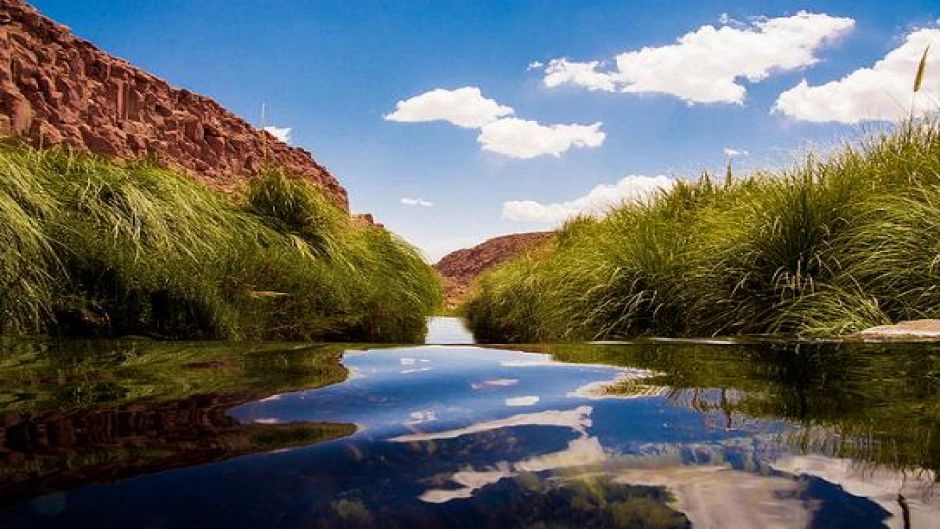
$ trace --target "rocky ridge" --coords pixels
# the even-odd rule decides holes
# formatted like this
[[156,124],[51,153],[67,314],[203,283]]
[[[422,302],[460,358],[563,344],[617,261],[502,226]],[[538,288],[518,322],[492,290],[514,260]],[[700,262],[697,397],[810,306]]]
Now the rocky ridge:
[[269,165],[315,182],[341,207],[348,211],[347,192],[332,175],[305,150],[287,145],[268,133],[257,129],[210,98],[170,86],[167,82],[99,49],[89,42],[74,36],[68,28],[49,19],[21,0],[0,0],[0,135],[19,138],[36,147],[60,145],[124,159],[155,157],[160,164],[184,170],[214,188],[229,189]]
[[490,239],[474,247],[455,251],[448,254],[433,266],[442,277],[445,289],[445,302],[448,309],[453,309],[465,298],[475,279],[484,272],[551,238],[555,232],[533,232],[506,235]]
[[940,341],[940,319],[924,319],[920,320],[903,321],[892,325],[882,325],[873,327],[845,336],[846,341],[877,342],[885,342],[889,341],[902,342]]

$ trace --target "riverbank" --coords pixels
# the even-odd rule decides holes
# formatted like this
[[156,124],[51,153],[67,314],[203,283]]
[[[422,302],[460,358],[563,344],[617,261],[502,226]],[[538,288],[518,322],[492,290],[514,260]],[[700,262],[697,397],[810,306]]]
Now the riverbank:
[[252,179],[230,196],[210,189],[181,173],[143,161],[121,162],[56,150],[38,151],[7,142],[0,146],[0,232],[5,247],[0,256],[0,334],[45,334],[105,336],[144,335],[159,338],[346,340],[416,342],[424,335],[425,317],[440,304],[440,285],[435,274],[414,248],[384,229],[348,216],[313,184],[272,170]]
[[869,135],[858,144],[846,145],[822,161],[811,155],[797,165],[779,173],[756,173],[743,178],[702,176],[698,181],[682,181],[644,202],[623,204],[601,219],[577,218],[566,223],[555,240],[484,275],[464,309],[470,326],[480,340],[494,342],[528,342],[617,338],[641,335],[698,336],[775,333],[808,336],[838,336],[893,322],[940,317],[940,266],[940,126],[934,121],[901,124],[892,131]]

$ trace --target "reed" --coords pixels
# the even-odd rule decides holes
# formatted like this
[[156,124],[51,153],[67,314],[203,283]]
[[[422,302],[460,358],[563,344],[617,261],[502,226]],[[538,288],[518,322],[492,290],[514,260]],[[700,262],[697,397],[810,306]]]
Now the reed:
[[0,333],[34,333],[39,331],[43,320],[51,311],[53,282],[50,274],[57,266],[51,240],[43,229],[44,222],[58,213],[58,203],[26,167],[35,162],[32,153],[25,151],[11,151],[5,146],[0,146],[0,173],[4,174],[0,181],[0,237],[4,241],[0,248]]
[[776,173],[758,173],[716,184],[707,175],[696,182],[685,181],[649,200],[623,204],[601,219],[580,219],[567,223],[556,242],[486,274],[464,309],[472,328],[487,341],[610,339],[649,334],[672,336],[779,333],[790,334],[836,334],[903,319],[940,316],[940,237],[940,125],[934,120],[906,122],[889,131],[876,131],[822,159],[812,155],[787,170]]
[[[95,157],[7,144],[0,147],[0,232],[13,242],[0,255],[0,309],[5,316],[0,332],[17,334],[41,332],[88,335],[142,334],[165,338],[366,339],[376,341],[415,341],[423,334],[424,319],[439,298],[437,281],[414,249],[377,227],[362,225],[334,206],[314,185],[271,170],[249,182],[241,204],[180,174],[145,161],[118,163]],[[384,314],[398,314],[397,330],[370,320]]]

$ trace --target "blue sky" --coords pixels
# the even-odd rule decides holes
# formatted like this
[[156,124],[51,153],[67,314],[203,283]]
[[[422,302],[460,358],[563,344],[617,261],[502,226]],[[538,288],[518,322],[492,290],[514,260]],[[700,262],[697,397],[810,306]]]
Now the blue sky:
[[852,2],[550,1],[538,0],[509,2],[160,0],[33,0],[40,10],[100,47],[178,85],[209,96],[250,121],[258,122],[262,103],[266,103],[268,124],[290,128],[290,143],[309,149],[347,187],[353,211],[367,212],[424,250],[429,259],[499,234],[553,228],[567,213],[600,211],[613,200],[633,197],[707,169],[721,171],[730,152],[738,170],[781,167],[809,145],[827,147],[866,128],[910,111],[913,73],[927,43],[935,43],[915,109],[928,110],[940,105],[940,5],[937,1]]

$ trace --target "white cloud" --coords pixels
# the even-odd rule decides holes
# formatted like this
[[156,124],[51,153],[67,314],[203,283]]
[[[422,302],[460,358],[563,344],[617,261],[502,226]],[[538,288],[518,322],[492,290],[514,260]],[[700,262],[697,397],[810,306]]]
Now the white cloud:
[[430,207],[435,206],[433,202],[425,200],[419,197],[418,198],[404,197],[400,201],[403,205],[413,206]]
[[745,150],[732,148],[730,147],[725,147],[723,150],[724,155],[729,158],[744,156],[747,156],[749,153]]
[[536,404],[540,401],[540,397],[536,396],[524,396],[518,397],[506,398],[504,401],[506,406],[511,407],[516,407],[531,406]]
[[544,85],[551,87],[570,83],[591,90],[671,94],[689,103],[743,103],[747,92],[741,78],[754,82],[762,81],[775,71],[791,70],[812,65],[819,61],[814,54],[819,48],[850,31],[854,26],[854,19],[802,11],[790,17],[752,19],[750,23],[744,24],[723,16],[721,27],[706,25],[681,37],[673,44],[625,52],[616,56],[616,69],[602,70],[600,61],[576,62],[564,58],[552,59],[545,68]]
[[436,412],[433,410],[419,410],[411,413],[408,420],[404,422],[405,425],[412,426],[428,422],[437,421]]
[[479,389],[485,386],[500,387],[507,387],[512,386],[518,384],[519,380],[517,379],[493,379],[489,380],[486,380],[481,383],[477,383],[471,384],[471,389]]
[[395,111],[385,116],[385,120],[404,122],[446,121],[458,126],[468,128],[479,128],[504,116],[512,115],[514,111],[511,107],[500,105],[496,101],[484,97],[478,87],[465,86],[454,90],[436,89],[397,102]]
[[[516,158],[531,158],[543,155],[559,156],[573,147],[598,147],[604,142],[606,135],[600,129],[601,121],[590,125],[570,124],[543,125],[535,121],[510,117],[514,112],[511,107],[501,105],[494,100],[483,97],[479,87],[464,87],[452,91],[436,89],[397,103],[396,110],[385,116],[386,120],[410,122],[444,120],[461,127],[481,129],[477,139],[484,150]],[[410,205],[433,205],[419,203],[417,199],[402,199],[402,203]]]
[[454,439],[462,436],[521,426],[545,426],[566,427],[584,435],[592,423],[590,416],[593,410],[592,406],[580,406],[570,410],[550,410],[534,413],[514,415],[506,418],[472,424],[466,427],[458,429],[425,433],[419,432],[412,434],[406,434],[388,439],[388,441],[400,443]]
[[[917,30],[907,35],[903,44],[889,53],[871,67],[858,69],[839,80],[811,87],[805,79],[794,87],[780,94],[772,111],[800,120],[815,122],[837,122],[854,124],[863,121],[893,121],[910,116],[912,99],[919,114],[940,109],[940,28]],[[927,45],[931,45],[921,90],[914,100],[912,89],[917,68]]]
[[747,18],[750,22],[737,19],[731,16],[729,13],[725,12],[719,16],[718,21],[721,25],[726,26],[724,25],[745,29],[749,28],[751,23],[755,23],[763,21],[767,19],[767,17],[758,16],[748,17]]
[[531,158],[542,155],[552,155],[556,157],[574,147],[598,147],[604,142],[606,135],[600,130],[601,122],[588,125],[566,124],[542,125],[535,121],[512,118],[503,118],[483,127],[477,139],[483,149],[516,158]]
[[279,140],[285,143],[290,143],[290,136],[292,128],[288,127],[265,126],[263,129],[272,135]]
[[663,175],[652,177],[637,175],[630,175],[613,184],[598,185],[585,195],[570,201],[557,203],[543,204],[532,200],[508,201],[503,203],[502,217],[510,220],[552,223],[559,223],[578,215],[602,215],[611,208],[627,201],[645,200],[659,190],[667,190],[673,186],[675,181]]
[[598,90],[612,92],[616,90],[615,75],[597,70],[601,65],[600,61],[592,61],[583,63],[570,61],[564,58],[552,59],[544,70],[545,74],[543,81],[546,86],[553,87],[565,84],[573,84],[586,88],[591,91]]
[[530,70],[535,70],[544,68],[544,63],[536,60],[529,63],[527,67],[527,71]]

